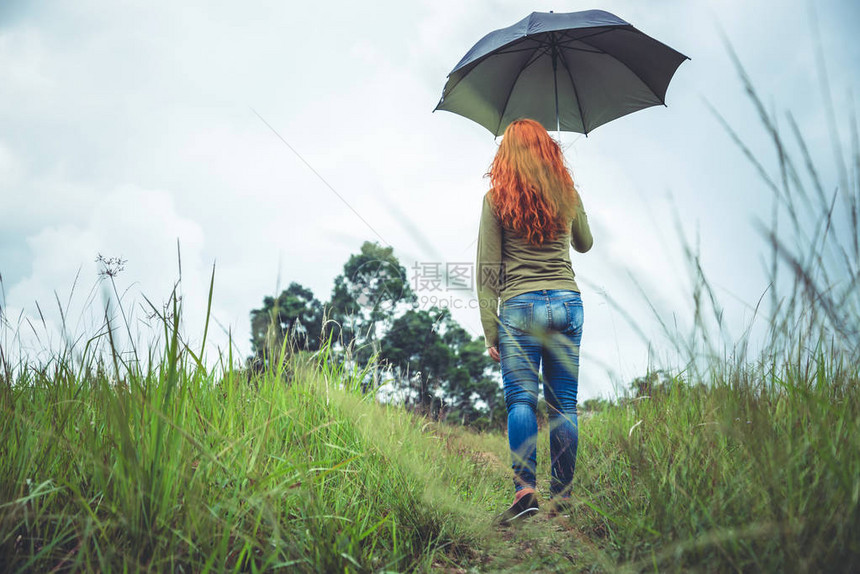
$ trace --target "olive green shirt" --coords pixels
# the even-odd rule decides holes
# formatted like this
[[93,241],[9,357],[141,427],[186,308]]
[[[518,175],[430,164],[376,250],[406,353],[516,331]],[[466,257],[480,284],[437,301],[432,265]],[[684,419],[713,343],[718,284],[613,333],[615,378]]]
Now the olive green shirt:
[[587,252],[592,246],[593,240],[585,211],[580,200],[577,212],[568,229],[554,240],[539,246],[529,245],[522,236],[502,225],[494,212],[488,192],[484,197],[477,244],[477,261],[476,284],[481,321],[487,347],[498,346],[498,305],[511,297],[526,292],[547,289],[562,289],[579,291],[572,269],[569,246],[582,253]]

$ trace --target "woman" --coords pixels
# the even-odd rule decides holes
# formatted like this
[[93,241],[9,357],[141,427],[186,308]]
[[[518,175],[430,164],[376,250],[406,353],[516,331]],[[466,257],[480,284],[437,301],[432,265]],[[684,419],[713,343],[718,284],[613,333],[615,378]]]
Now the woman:
[[482,325],[489,354],[501,365],[507,411],[508,435],[514,475],[515,496],[513,504],[497,518],[502,524],[530,516],[538,510],[535,473],[537,428],[536,411],[541,363],[550,430],[552,508],[559,508],[569,496],[578,442],[576,403],[578,380],[579,352],[583,321],[582,303],[571,265],[569,245],[582,254],[590,249],[593,242],[587,218],[558,144],[537,121],[522,119],[508,125],[489,171],[491,190],[484,196],[477,250],[477,285]]

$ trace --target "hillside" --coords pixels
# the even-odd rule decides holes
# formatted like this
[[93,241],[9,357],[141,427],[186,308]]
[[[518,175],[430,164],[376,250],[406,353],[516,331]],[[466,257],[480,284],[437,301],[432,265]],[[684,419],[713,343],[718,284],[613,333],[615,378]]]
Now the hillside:
[[[781,380],[761,373],[728,372],[702,387],[676,379],[640,398],[581,419],[581,443],[575,482],[576,507],[571,517],[538,517],[519,528],[495,528],[490,520],[511,498],[505,437],[432,422],[392,406],[379,405],[358,390],[362,373],[345,373],[329,355],[295,357],[285,371],[248,380],[242,372],[230,370],[216,378],[195,366],[190,356],[167,345],[162,363],[113,385],[105,371],[72,368],[61,361],[5,379],[0,387],[0,563],[3,571],[257,571],[281,569],[310,572],[459,571],[849,571],[860,567],[860,402],[857,365],[835,365],[825,357],[799,369],[787,368]],[[547,436],[541,430],[538,477],[548,477]]]

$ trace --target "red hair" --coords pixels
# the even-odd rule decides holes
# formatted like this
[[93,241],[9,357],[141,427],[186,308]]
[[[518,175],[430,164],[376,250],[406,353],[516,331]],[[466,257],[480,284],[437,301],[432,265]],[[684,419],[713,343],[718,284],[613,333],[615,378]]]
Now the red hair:
[[523,235],[528,243],[539,246],[556,238],[575,215],[575,209],[579,201],[572,178],[565,164],[564,156],[559,145],[539,122],[528,119],[519,119],[508,125],[487,175],[491,181],[490,199],[501,222],[518,234]]

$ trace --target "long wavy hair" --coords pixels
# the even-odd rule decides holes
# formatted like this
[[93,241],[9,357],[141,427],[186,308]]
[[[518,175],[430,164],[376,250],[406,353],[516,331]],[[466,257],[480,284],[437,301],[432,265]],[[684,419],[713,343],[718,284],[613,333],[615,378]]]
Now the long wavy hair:
[[559,145],[541,124],[531,119],[518,119],[508,125],[487,175],[491,181],[490,200],[501,222],[516,233],[522,235],[529,244],[539,246],[556,238],[575,215],[579,198]]

